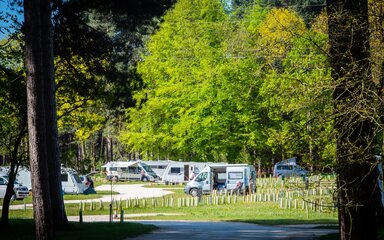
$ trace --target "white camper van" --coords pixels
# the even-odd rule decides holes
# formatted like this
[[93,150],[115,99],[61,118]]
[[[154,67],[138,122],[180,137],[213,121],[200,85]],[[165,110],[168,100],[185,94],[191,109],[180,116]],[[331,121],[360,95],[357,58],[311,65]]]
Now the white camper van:
[[143,162],[149,166],[156,174],[158,176],[159,176],[161,179],[168,166],[169,165],[175,162],[171,160],[148,160],[146,161],[141,161]]
[[185,186],[184,192],[193,196],[199,195],[199,193],[206,194],[210,194],[214,190],[221,190],[225,189],[230,192],[238,188],[239,193],[245,193],[249,191],[255,192],[256,188],[256,174],[255,169],[252,165],[242,164],[211,164],[203,169],[198,175]]
[[29,191],[32,191],[31,177],[31,173],[27,168],[23,167],[19,168],[17,173],[16,178],[20,184],[27,187]]
[[[72,194],[81,194],[84,192],[85,188],[84,183],[83,185],[75,169],[61,167],[61,181],[63,193]],[[25,167],[20,167],[16,176],[17,181],[24,186],[27,187],[29,191],[33,191],[32,187],[31,178],[31,172]]]
[[61,179],[62,189],[65,194],[83,194],[86,188],[84,184],[82,182],[79,176],[75,170],[70,168],[63,168],[62,166],[61,171]]
[[153,181],[157,181],[160,179],[155,172],[146,164],[140,161],[118,161],[114,162],[109,162],[101,167],[105,169],[106,175],[109,180],[113,179],[113,177],[116,181],[123,180],[132,180]]
[[[12,198],[17,200],[21,200],[29,196],[29,192],[27,187],[22,185],[16,180],[15,179],[13,191],[14,189],[14,194],[12,197]],[[4,175],[4,172],[1,172],[0,181],[0,198],[4,198],[5,194],[6,194],[7,186],[9,179],[7,175]]]
[[163,175],[162,176],[162,182],[167,183],[165,184],[173,183],[171,184],[185,183],[189,181],[195,177],[200,171],[211,163],[201,162],[179,162],[173,161],[175,162],[170,163],[165,170]]

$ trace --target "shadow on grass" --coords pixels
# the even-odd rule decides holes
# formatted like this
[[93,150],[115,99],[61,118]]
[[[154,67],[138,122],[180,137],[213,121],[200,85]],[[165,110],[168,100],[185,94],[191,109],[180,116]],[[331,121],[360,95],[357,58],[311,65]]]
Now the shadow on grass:
[[[55,239],[69,239],[73,240],[88,239],[97,240],[122,239],[130,237],[134,237],[143,234],[148,233],[158,228],[152,225],[147,225],[136,223],[99,223],[101,222],[93,223],[75,223],[71,222],[67,230],[57,231]],[[1,239],[4,240],[10,239],[15,240],[24,240],[35,239],[34,220],[24,220],[14,219],[16,220],[11,220],[9,229],[1,229]]]

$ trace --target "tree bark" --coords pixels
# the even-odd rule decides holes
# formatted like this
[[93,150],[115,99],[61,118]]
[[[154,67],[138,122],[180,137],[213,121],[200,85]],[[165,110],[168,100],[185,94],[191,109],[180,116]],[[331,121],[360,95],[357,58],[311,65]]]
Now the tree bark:
[[50,113],[46,111],[46,100],[45,94],[47,87],[47,83],[45,71],[51,66],[44,66],[47,62],[46,58],[50,55],[52,45],[46,44],[51,41],[50,28],[50,24],[46,24],[51,19],[50,0],[30,0],[24,1],[25,35],[25,59],[27,79],[27,103],[29,146],[29,152],[31,172],[33,195],[34,214],[36,234],[36,239],[53,239],[53,220],[51,197],[51,192],[48,171],[49,164],[47,147],[47,117]]
[[377,185],[377,178],[374,170],[375,160],[373,153],[375,130],[374,120],[371,115],[374,104],[375,87],[371,78],[368,12],[368,0],[328,0],[327,4],[328,24],[329,32],[331,73],[335,88],[333,93],[335,122],[334,126],[337,133],[337,144],[336,155],[337,159],[339,215],[340,239],[377,239],[377,232],[375,201],[373,194]]
[[47,13],[42,21],[42,37],[42,46],[46,47],[46,51],[42,53],[43,66],[45,66],[44,76],[45,86],[45,96],[46,122],[46,140],[48,163],[49,178],[51,198],[51,203],[53,215],[53,222],[56,229],[61,229],[66,227],[68,223],[64,205],[61,181],[61,166],[58,141],[57,113],[56,110],[56,99],[55,95],[56,91],[56,86],[54,78],[54,65],[53,42],[53,36],[51,22],[51,6],[48,4],[42,5],[43,11]]

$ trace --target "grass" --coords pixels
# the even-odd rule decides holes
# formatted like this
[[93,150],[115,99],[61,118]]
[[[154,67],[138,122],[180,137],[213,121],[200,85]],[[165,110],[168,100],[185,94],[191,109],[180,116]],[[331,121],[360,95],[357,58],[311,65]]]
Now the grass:
[[[80,200],[95,199],[100,198],[106,195],[110,195],[112,193],[109,191],[97,191],[97,193],[95,194],[86,194],[88,195],[82,194],[65,194],[64,196],[64,200]],[[31,204],[32,202],[32,197],[30,196],[22,200],[16,200],[11,202],[11,205],[15,205],[26,204]],[[0,205],[1,207],[3,203],[3,199],[0,199]],[[114,195],[118,194],[118,192],[114,192],[113,190],[112,194]]]
[[[156,227],[152,225],[146,225],[135,223],[85,223],[81,224],[77,223],[70,223],[68,229],[56,232],[56,239],[67,239],[76,240],[81,239],[104,240],[114,240],[137,236],[141,234],[147,233],[156,229]],[[14,219],[11,220],[9,229],[4,230],[3,228],[1,231],[1,239],[8,239],[17,240],[15,239],[26,240],[34,239],[34,224],[33,220],[26,220]]]
[[[278,202],[265,202],[247,203],[239,202],[235,204],[227,205],[208,205],[193,207],[163,207],[159,206],[155,207],[151,207],[151,198],[147,202],[147,207],[142,207],[142,200],[139,200],[139,206],[124,209],[125,219],[152,220],[189,220],[212,221],[239,221],[253,223],[273,225],[280,224],[311,224],[315,223],[322,224],[337,224],[337,212],[320,213],[309,211],[308,216],[306,211],[302,209],[281,209]],[[103,203],[103,209],[100,209],[100,203],[95,201],[94,206],[95,210],[90,211],[90,204],[86,204],[84,207],[83,215],[109,215],[109,203]],[[32,218],[32,210],[28,209],[24,210],[13,210],[9,213],[11,218]],[[77,216],[79,213],[79,204],[66,204],[66,211],[68,216]],[[172,189],[174,199],[181,198],[187,198],[182,188],[177,189]],[[157,216],[148,216],[130,217],[129,214],[144,214],[147,213],[157,213]],[[125,208],[127,203],[123,198],[121,205]],[[157,198],[159,205],[163,198]],[[148,187],[158,187],[157,185],[147,186]],[[173,215],[165,215],[167,214],[175,214]]]
[[[236,204],[214,205],[203,205],[187,207],[177,207],[176,200],[173,207],[162,207],[160,203],[162,202],[164,198],[157,198],[158,206],[154,207],[151,204],[152,199],[148,199],[146,208],[142,206],[142,200],[139,200],[139,206],[126,208],[126,202],[123,198],[121,204],[124,208],[125,219],[150,220],[177,220],[220,221],[237,221],[269,225],[294,224],[322,224],[326,225],[333,224],[337,224],[337,213],[332,211],[324,213],[309,211],[309,214],[304,210],[300,208],[296,209],[281,209],[278,202],[263,202],[249,203],[240,201]],[[85,238],[100,239],[109,239],[110,234],[125,234],[131,232],[125,228],[126,224],[121,228],[111,230],[104,230],[103,234],[95,233],[95,237],[91,236],[93,229],[101,229],[105,226],[109,229],[113,225],[114,229],[117,224],[113,224],[85,223],[81,224],[73,223],[68,231],[63,232],[58,234],[58,239],[63,239],[79,235],[83,236],[75,239]],[[164,185],[151,183],[147,183],[146,187],[153,188],[163,188],[168,189],[173,192],[172,196],[175,200],[179,198],[192,199],[191,197],[186,195],[183,190],[183,185]],[[92,211],[89,203],[84,206],[83,215],[109,215],[109,202],[103,203],[103,208],[100,207],[100,202],[95,201],[93,207]],[[29,219],[32,223],[33,214],[31,209],[10,210],[10,219]],[[79,204],[66,204],[66,211],[68,216],[77,216],[79,213]],[[85,198],[89,196],[95,199],[95,195],[65,195],[66,200],[67,198],[79,199],[80,196]],[[147,213],[153,213],[157,216],[133,216],[129,214],[145,214]],[[121,239],[126,236],[121,235],[114,235],[113,239]],[[137,226],[136,231],[148,231]],[[33,236],[33,228],[28,237]],[[109,195],[111,193],[107,191],[105,195]],[[98,195],[104,195],[98,191]],[[122,185],[128,182],[123,182]],[[92,228],[92,231],[87,230]]]

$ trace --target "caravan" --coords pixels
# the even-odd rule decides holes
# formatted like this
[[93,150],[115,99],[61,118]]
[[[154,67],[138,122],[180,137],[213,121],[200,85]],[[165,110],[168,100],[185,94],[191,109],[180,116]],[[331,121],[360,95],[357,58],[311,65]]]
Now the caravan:
[[131,180],[154,181],[158,181],[159,179],[158,175],[146,164],[140,161],[118,161],[114,162],[109,162],[101,167],[105,169],[106,177],[110,180],[115,179],[116,181],[123,180]]
[[238,190],[241,193],[252,192],[252,193],[256,191],[256,172],[254,166],[246,164],[211,164],[206,167],[192,180],[184,187],[184,192],[193,196],[197,196],[200,194],[210,194],[214,190],[219,190],[217,191],[225,190],[233,192],[234,190]]

